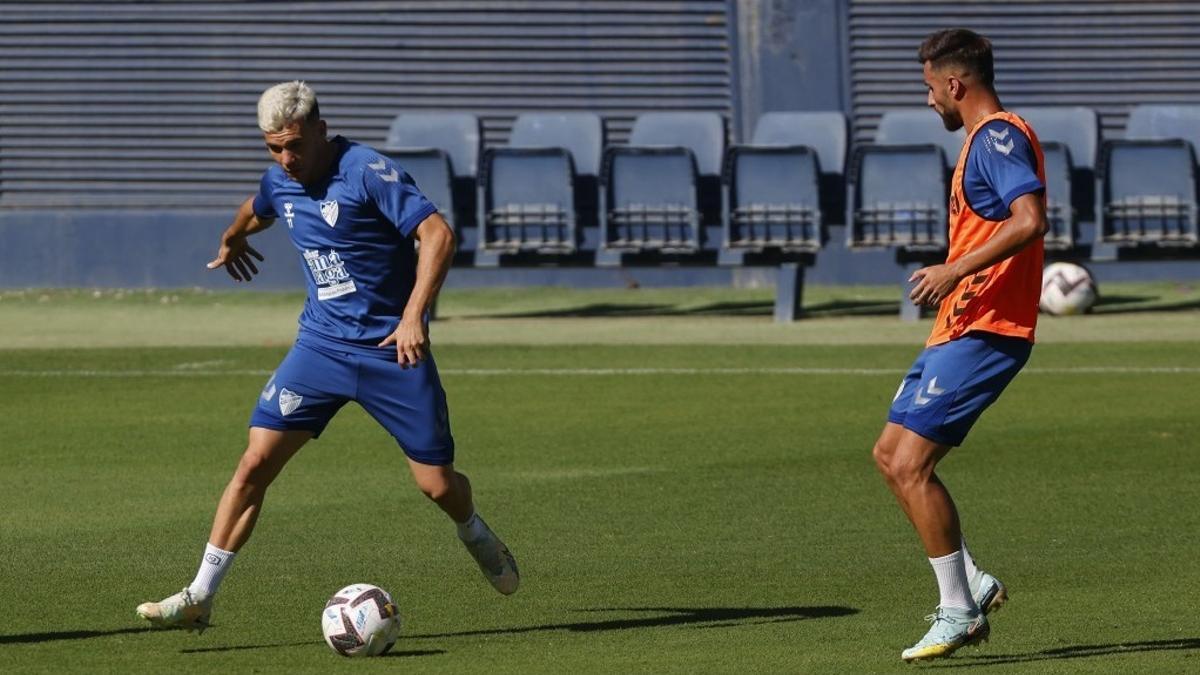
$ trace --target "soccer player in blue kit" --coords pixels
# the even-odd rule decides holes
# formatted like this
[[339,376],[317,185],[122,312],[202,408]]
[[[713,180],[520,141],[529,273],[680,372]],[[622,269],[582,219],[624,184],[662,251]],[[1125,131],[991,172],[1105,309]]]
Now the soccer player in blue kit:
[[258,194],[244,202],[221,240],[218,256],[207,267],[224,267],[236,281],[249,281],[258,271],[255,261],[264,259],[246,240],[282,217],[301,256],[308,291],[295,344],[262,390],[250,419],[249,442],[218,506],[209,538],[195,579],[179,593],[137,606],[137,614],[157,626],[204,630],[209,624],[214,596],[237,552],[251,536],[268,486],[298,449],[321,432],[344,403],[354,400],[398,440],[418,487],[457,523],[457,534],[494,588],[505,596],[518,590],[519,572],[512,554],[475,511],[469,480],[453,468],[454,452],[445,394],[429,349],[427,313],[447,273],[455,245],[453,231],[399,165],[372,149],[339,136],[328,139],[314,91],[301,81],[276,84],[261,95],[257,118],[274,165],[263,174]]

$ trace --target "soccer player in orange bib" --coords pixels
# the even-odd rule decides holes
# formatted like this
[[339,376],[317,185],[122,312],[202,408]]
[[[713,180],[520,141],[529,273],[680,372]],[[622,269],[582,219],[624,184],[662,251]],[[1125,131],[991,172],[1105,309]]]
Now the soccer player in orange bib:
[[946,262],[915,271],[910,298],[915,304],[938,307],[937,319],[925,347],[900,385],[873,453],[878,468],[923,542],[938,583],[941,598],[926,636],[900,654],[904,661],[944,657],[963,646],[987,639],[990,629],[986,615],[1007,601],[1007,590],[999,580],[978,568],[968,552],[954,503],[934,469],[953,447],[959,446],[984,409],[993,402],[1028,360],[1034,338],[1043,262],[1043,237],[1046,231],[1044,159],[1035,133],[1023,119],[1003,110],[993,85],[993,62],[990,41],[967,29],[949,29],[936,32],[923,41],[918,53],[928,91],[927,102],[951,132],[964,127],[969,130],[953,175],[950,200],[949,249]]

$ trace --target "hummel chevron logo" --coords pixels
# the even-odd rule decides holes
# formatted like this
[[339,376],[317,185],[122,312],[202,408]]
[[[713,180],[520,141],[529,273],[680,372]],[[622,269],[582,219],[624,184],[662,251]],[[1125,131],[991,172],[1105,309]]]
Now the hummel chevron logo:
[[398,171],[394,168],[392,168],[389,174],[385,174],[381,173],[377,174],[383,181],[388,182],[398,182],[399,178]]
[[997,140],[1002,141],[1008,137],[1010,129],[1006,128],[1002,132],[998,132],[992,129],[988,129],[988,132],[991,137]]
[[367,164],[368,168],[375,170],[380,171],[386,168],[386,162],[383,158],[379,158],[377,162]]
[[917,405],[924,405],[930,402],[932,398],[940,394],[944,393],[945,390],[936,386],[937,377],[936,376],[928,382],[925,388],[925,393],[929,396],[923,396],[919,387],[914,396],[914,400]]
[[935,396],[944,393],[945,390],[936,386],[937,378],[935,375],[930,381],[927,386],[927,391],[931,396]]
[[1014,148],[1014,143],[1011,139],[1005,144],[997,142],[992,145],[998,151],[1007,156],[1011,153]]

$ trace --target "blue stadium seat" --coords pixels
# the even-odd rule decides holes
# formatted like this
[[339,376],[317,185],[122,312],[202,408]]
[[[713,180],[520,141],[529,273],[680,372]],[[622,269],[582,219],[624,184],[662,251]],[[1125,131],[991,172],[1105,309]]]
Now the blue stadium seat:
[[1097,212],[1102,215],[1102,240],[1123,246],[1153,245],[1194,247],[1199,244],[1197,214],[1196,147],[1200,142],[1200,106],[1168,105],[1143,105],[1132,109],[1126,128],[1126,139],[1105,142],[1097,170],[1098,178]]
[[[413,175],[423,191],[430,190],[437,192],[449,189],[451,207],[445,207],[434,199],[442,210],[453,214],[453,222],[462,237],[462,228],[475,225],[476,192],[475,187],[482,141],[482,129],[478,117],[469,113],[414,113],[397,114],[390,127],[384,149]],[[449,161],[451,177],[449,187],[433,186],[430,177],[422,178],[424,170],[416,166],[430,161],[428,150],[432,149],[440,151]]]
[[528,113],[517,116],[508,143],[508,147],[523,148],[537,148],[554,147],[565,148],[571,154],[577,176],[599,176],[604,142],[603,125],[599,116],[593,113]]
[[830,210],[829,199],[822,199],[822,179],[838,181],[844,169],[847,136],[846,119],[840,112],[774,112],[765,114],[757,122],[751,145],[734,146],[726,156],[723,187],[723,221],[725,249],[760,252],[771,248],[786,252],[815,252],[824,242],[823,209]]
[[704,112],[663,112],[642,114],[636,119],[630,136],[629,145],[636,147],[660,147],[665,146],[686,148],[694,155],[697,173],[703,176],[717,176],[721,175],[725,146],[725,128],[723,118],[716,113]]
[[1195,247],[1198,243],[1196,174],[1196,161],[1191,143],[1185,140],[1127,140],[1109,141],[1104,144],[1099,170],[1100,184],[1097,210],[1103,214],[1102,241],[1122,246],[1154,245]]
[[611,147],[606,151],[601,190],[602,235],[597,260],[597,265],[618,264],[607,257],[606,253],[693,253],[700,248],[700,215],[698,207],[696,182],[697,170],[692,152],[685,148],[649,148]]
[[[1023,107],[1014,111],[1031,125],[1042,144],[1046,165],[1048,196],[1047,207],[1050,230],[1045,241],[1047,249],[1068,249],[1074,247],[1078,234],[1078,221],[1083,220],[1094,220],[1095,186],[1095,169],[1100,143],[1100,128],[1098,114],[1091,108],[1076,106]],[[1066,183],[1062,181],[1065,163]]]
[[619,255],[625,253],[692,254],[701,248],[701,226],[710,219],[717,221],[720,209],[720,176],[725,145],[724,119],[715,113],[681,112],[677,113],[650,113],[639,116],[635,122],[628,146],[612,146],[605,151],[601,173],[600,206],[601,233],[597,265],[619,264]]
[[396,116],[391,124],[385,145],[386,149],[436,148],[444,151],[450,159],[455,177],[475,179],[481,150],[482,134],[479,119],[471,113],[440,113],[404,113]]
[[848,173],[847,196],[848,247],[897,247],[909,251],[938,251],[947,247],[947,183],[945,158],[941,145],[865,145],[857,148]]
[[1046,210],[1049,229],[1044,238],[1044,247],[1049,250],[1069,250],[1074,248],[1077,237],[1078,212],[1071,198],[1073,181],[1073,156],[1068,146],[1056,142],[1048,141],[1041,143],[1043,152],[1047,195]]
[[942,148],[945,164],[952,169],[956,164],[965,138],[965,131],[948,132],[939,117],[931,108],[924,108],[889,110],[883,113],[873,142],[878,145],[936,145]]
[[444,218],[453,226],[457,226],[459,219],[456,212],[452,192],[452,172],[450,159],[443,150],[432,148],[420,149],[416,148],[407,150],[384,150],[383,153],[396,161],[416,182],[423,194],[436,205]]
[[567,254],[575,252],[577,240],[574,188],[575,171],[571,153],[562,147],[526,147],[522,148],[492,148],[485,152],[478,185],[479,222],[482,228],[476,259],[477,264],[498,264],[493,258],[477,254],[532,252],[543,254]]

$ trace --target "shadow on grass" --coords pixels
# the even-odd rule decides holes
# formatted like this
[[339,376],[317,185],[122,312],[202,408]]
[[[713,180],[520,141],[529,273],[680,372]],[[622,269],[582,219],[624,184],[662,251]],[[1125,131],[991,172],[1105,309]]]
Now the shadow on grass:
[[[1148,296],[1103,296],[1098,299],[1093,311],[1100,314],[1127,314],[1153,312],[1164,312],[1191,311],[1200,309],[1200,298],[1166,302],[1152,303],[1157,298]],[[1151,304],[1136,306],[1125,306],[1149,301]]]
[[[763,300],[759,301],[725,301],[685,308],[670,304],[598,303],[581,306],[521,312],[484,312],[453,317],[461,319],[597,318],[618,317],[662,317],[727,316],[735,317],[770,316],[774,313],[774,301]],[[805,315],[817,317],[895,315],[899,310],[899,301],[869,300],[836,300],[804,306]]]
[[973,667],[1096,657],[1138,653],[1200,650],[1200,638],[1181,638],[1175,639],[1093,645],[1074,645],[1021,654],[980,654],[956,658],[951,662],[935,664],[935,667],[948,668]]
[[601,608],[581,610],[590,613],[613,612],[657,614],[662,616],[556,623],[531,626],[410,635],[411,638],[436,638],[490,635],[518,634],[545,631],[596,632],[674,626],[714,628],[719,627],[733,627],[766,623],[776,623],[846,616],[858,613],[857,609],[839,606],[816,606],[812,607],[730,607],[694,608],[666,607]]
[[136,628],[126,628],[110,630],[77,630],[7,635],[0,635],[0,644],[15,644],[38,643],[65,640],[77,640],[128,634],[136,634],[154,631],[155,629],[147,627],[140,627]]
[[[178,651],[183,654],[206,653],[215,653],[250,650],[256,650],[291,647],[325,645],[320,639],[295,642],[223,646],[182,649]],[[389,657],[411,657],[428,656],[445,654],[446,650],[436,649],[423,649],[421,650],[393,650],[380,656]]]

